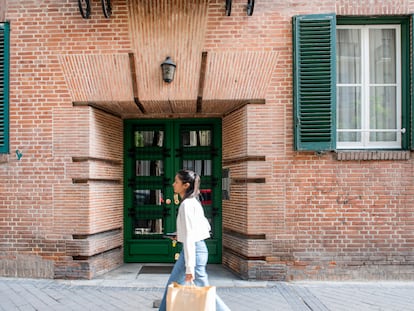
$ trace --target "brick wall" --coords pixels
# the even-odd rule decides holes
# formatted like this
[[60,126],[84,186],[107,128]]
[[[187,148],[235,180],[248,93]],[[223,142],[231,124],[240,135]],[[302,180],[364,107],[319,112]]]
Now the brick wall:
[[5,20],[5,16],[7,8],[7,1],[5,0],[0,0],[0,22],[6,21]]
[[[229,220],[222,225],[228,229],[223,241],[225,249],[223,262],[245,278],[272,279],[409,279],[413,278],[412,267],[414,258],[412,252],[413,208],[412,161],[406,153],[325,154],[318,156],[312,153],[293,152],[292,101],[292,70],[291,19],[293,15],[335,12],[340,15],[410,14],[414,7],[410,1],[400,1],[397,6],[393,1],[319,1],[315,7],[315,1],[265,1],[256,6],[252,20],[243,16],[241,5],[236,2],[234,17],[228,20],[215,23],[217,31],[209,30],[206,41],[207,46],[212,49],[249,47],[278,50],[279,56],[267,93],[265,106],[247,106],[243,112],[248,132],[243,134],[243,142],[247,144],[247,149],[238,152],[237,156],[265,156],[267,162],[251,161],[229,165],[232,178],[241,176],[251,181],[258,177],[265,177],[265,184],[249,183],[232,185],[231,200],[224,203],[223,217],[227,219],[227,212],[237,219],[244,219],[243,226]],[[237,127],[223,127],[224,140],[235,137],[233,132]],[[223,28],[230,29],[222,45],[218,39]],[[223,146],[223,157],[236,157]],[[270,242],[266,250],[254,251]],[[234,216],[239,210],[244,216]],[[258,32],[261,38],[253,38]],[[238,124],[234,119],[229,124]],[[258,22],[257,28],[251,25]]]
[[[66,253],[57,267],[55,273],[55,277],[78,278],[89,278],[114,268],[122,263],[123,191],[122,180],[122,121],[118,118],[86,106],[60,109],[55,111],[57,124],[54,128],[58,134],[53,136],[63,148],[54,148],[56,158],[65,158],[72,155],[64,165],[64,177],[59,186],[54,186],[55,231],[64,230]],[[75,131],[67,131],[70,127],[68,123],[61,121],[66,117],[73,127]]]
[[[207,14],[202,31],[196,21],[185,19],[196,33],[196,49],[209,52],[204,96],[208,101],[231,105],[236,101],[243,104],[223,115],[223,167],[230,168],[231,184],[230,200],[223,201],[223,263],[247,279],[303,279],[412,278],[414,211],[413,161],[408,151],[396,157],[364,158],[360,155],[320,154],[293,151],[292,70],[292,41],[291,20],[293,15],[335,12],[339,15],[410,15],[414,8],[414,1],[369,0],[279,1],[270,0],[256,1],[253,17],[246,16],[245,1],[233,1],[232,16],[224,16],[224,0],[203,1],[198,14]],[[11,24],[10,154],[0,157],[0,274],[9,276],[90,278],[116,267],[122,262],[123,198],[122,188],[123,138],[122,120],[119,115],[89,106],[97,92],[118,101],[131,97],[132,92],[128,75],[119,75],[127,82],[111,94],[105,87],[89,89],[86,85],[76,85],[76,81],[88,82],[70,66],[96,64],[84,72],[89,77],[111,77],[110,72],[128,67],[127,54],[138,49],[141,55],[151,55],[152,51],[142,43],[153,35],[150,31],[136,39],[139,27],[130,21],[136,19],[130,1],[122,0],[113,1],[113,16],[109,19],[103,18],[99,1],[92,1],[92,18],[84,21],[80,16],[76,0],[8,1],[7,9],[0,0],[0,20],[9,20]],[[191,94],[189,83],[181,76],[165,94],[151,88],[143,89],[157,97],[170,96],[179,101],[180,88]],[[191,69],[200,56],[189,53],[186,34],[176,38],[187,41],[175,44]],[[103,59],[111,64],[95,76],[93,72]],[[191,91],[197,84],[197,72],[191,72]],[[139,81],[152,80],[142,70]],[[172,117],[171,113],[158,113],[156,117]],[[15,155],[15,149],[24,154],[19,161]],[[122,108],[122,103],[107,103]],[[236,76],[241,79],[225,79]]]
[[[91,277],[119,265],[122,261],[122,120],[90,108],[73,106],[59,59],[60,55],[92,53],[104,54],[126,53],[130,48],[126,2],[116,5],[117,16],[111,24],[100,14],[95,14],[92,21],[86,21],[81,18],[75,1],[9,1],[5,18],[11,22],[10,143],[11,153],[0,167],[2,190],[1,204],[2,212],[0,231],[0,263],[9,267],[1,274],[34,277]],[[13,154],[16,149],[22,152],[23,156],[19,162]],[[18,269],[19,265],[45,267],[34,269]],[[101,11],[100,3],[93,1],[93,11]],[[99,261],[100,256],[116,264],[109,265]],[[89,243],[86,253],[82,243]],[[97,246],[95,240],[105,241]],[[11,256],[16,266],[10,265]],[[94,260],[85,264],[93,256]]]

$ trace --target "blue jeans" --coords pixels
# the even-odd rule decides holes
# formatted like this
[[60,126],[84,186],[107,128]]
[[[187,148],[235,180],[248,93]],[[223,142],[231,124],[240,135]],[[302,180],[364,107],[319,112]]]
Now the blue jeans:
[[[206,271],[206,267],[208,259],[208,250],[205,241],[196,242],[196,261],[194,281],[195,285],[200,286],[209,286],[208,276]],[[166,311],[166,299],[168,287],[172,282],[176,282],[180,284],[184,284],[185,278],[185,260],[183,251],[181,251],[179,258],[176,262],[169,278],[167,284],[159,309],[159,311]],[[230,311],[230,310],[217,294],[216,297],[216,311]]]

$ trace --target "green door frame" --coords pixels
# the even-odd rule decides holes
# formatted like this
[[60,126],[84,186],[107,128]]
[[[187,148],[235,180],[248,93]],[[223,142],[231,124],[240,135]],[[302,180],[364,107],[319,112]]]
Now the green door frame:
[[[212,227],[212,237],[206,241],[209,249],[209,263],[221,263],[222,249],[222,219],[221,215],[222,203],[221,177],[222,165],[221,161],[222,157],[221,151],[222,143],[221,119],[207,119],[148,119],[124,120],[124,262],[174,262],[175,256],[181,249],[180,245],[175,246],[170,240],[162,237],[163,234],[175,231],[175,219],[179,204],[174,204],[172,185],[175,173],[185,165],[194,165],[202,163],[211,163],[210,174],[201,177],[201,190],[208,198],[202,201],[206,216],[210,220]],[[140,217],[136,214],[143,215],[143,210],[150,211],[152,217],[162,219],[162,233],[145,235],[137,234],[134,221]],[[163,139],[162,146],[153,146],[143,149],[136,146],[136,132],[141,130],[150,131],[162,131]],[[136,168],[137,159],[145,161],[163,161],[163,176],[137,177]],[[134,193],[142,191],[137,189],[149,189],[144,191],[161,191],[163,199],[158,200],[158,205],[138,205]],[[200,131],[211,132],[211,143],[207,145],[187,146],[183,138],[190,132],[200,135]]]

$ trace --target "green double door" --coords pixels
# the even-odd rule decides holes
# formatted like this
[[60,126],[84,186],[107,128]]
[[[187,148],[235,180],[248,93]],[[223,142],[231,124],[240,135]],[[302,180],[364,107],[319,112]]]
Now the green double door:
[[212,227],[212,237],[206,241],[209,249],[209,263],[221,263],[221,240],[222,236],[221,211],[221,119],[178,119],[176,120],[126,120],[124,124],[124,249],[124,262],[174,262],[176,254],[181,250],[180,244],[174,245],[171,240],[162,236],[176,231],[176,218],[180,202],[178,196],[174,194],[172,186],[176,172],[181,169],[192,169],[201,176],[201,201],[206,215]]

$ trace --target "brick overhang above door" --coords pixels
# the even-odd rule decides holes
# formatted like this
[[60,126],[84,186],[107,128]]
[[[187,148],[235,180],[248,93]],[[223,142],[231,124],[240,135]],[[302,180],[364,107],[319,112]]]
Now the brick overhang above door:
[[[149,117],[170,114],[213,116],[220,116],[230,112],[244,104],[265,102],[267,88],[276,70],[278,51],[248,50],[239,51],[219,50],[209,51],[204,48],[208,13],[208,0],[158,0],[129,1],[129,23],[132,51],[128,54],[96,54],[60,55],[59,59],[72,100],[76,104],[85,104],[97,107],[125,118]],[[169,55],[177,65],[174,81],[168,84],[162,80],[160,64]]]

